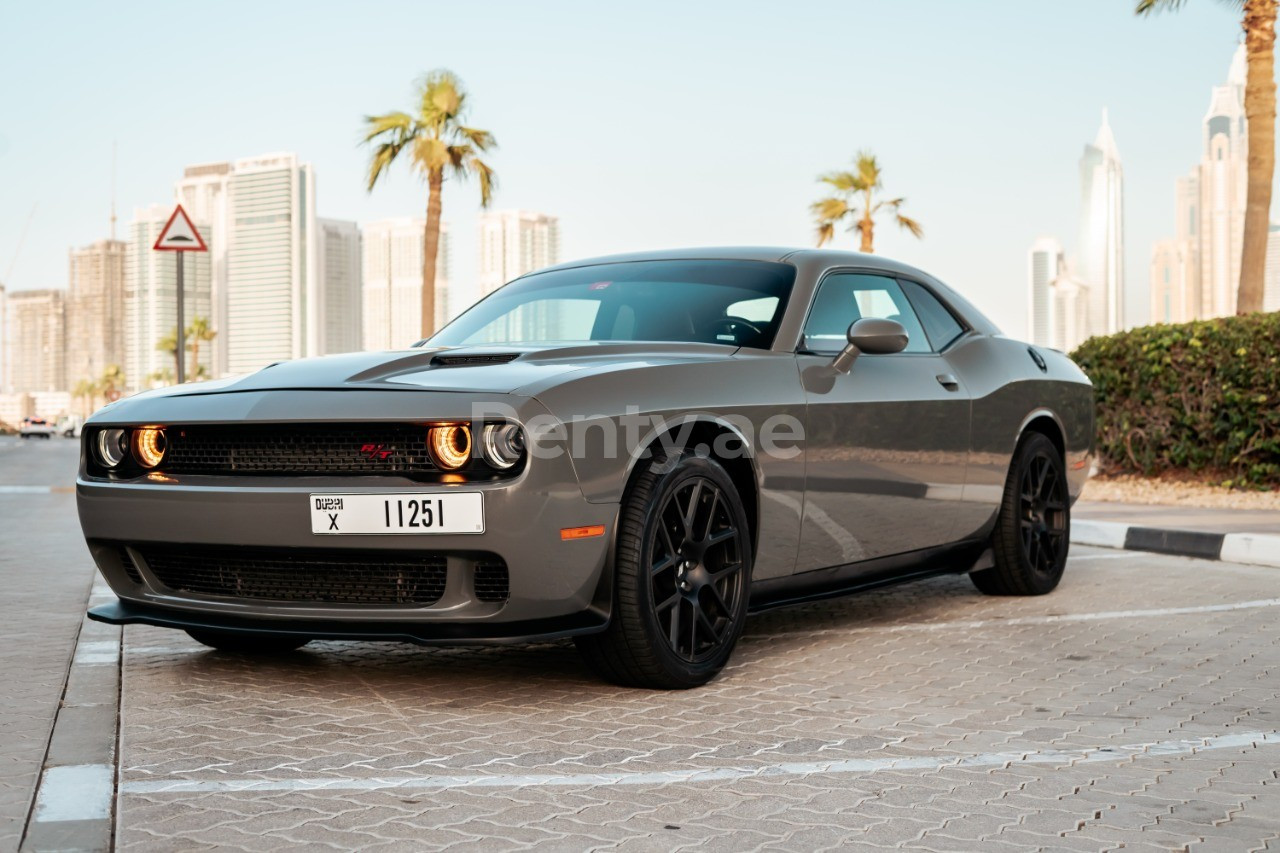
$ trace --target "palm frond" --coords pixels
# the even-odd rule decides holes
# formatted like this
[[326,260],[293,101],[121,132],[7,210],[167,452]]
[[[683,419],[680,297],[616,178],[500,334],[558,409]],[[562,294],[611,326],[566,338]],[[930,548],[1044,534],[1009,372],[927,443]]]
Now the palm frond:
[[461,177],[465,177],[467,172],[467,159],[474,155],[474,148],[469,144],[465,143],[447,146],[445,150],[448,163],[452,170]]
[[428,173],[442,169],[449,165],[449,158],[448,147],[443,140],[433,136],[420,135],[413,140],[413,161],[421,172]]
[[464,138],[479,151],[483,152],[496,147],[496,141],[493,135],[490,131],[459,125],[457,128],[457,133]]
[[493,192],[496,187],[496,176],[492,168],[479,159],[472,156],[467,165],[468,171],[474,171],[478,178],[481,197],[481,208],[487,208],[491,202]]
[[466,95],[460,79],[450,71],[443,69],[436,69],[423,76],[418,82],[419,96],[419,110],[423,122],[439,129],[458,117],[462,110]]
[[833,171],[819,176],[818,181],[830,185],[835,189],[844,192],[861,191],[863,187],[859,177],[853,173],[846,171]]
[[415,170],[433,181],[440,178],[445,170],[463,179],[474,172],[479,176],[482,206],[488,206],[497,182],[492,169],[476,157],[477,153],[497,147],[492,132],[463,124],[462,117],[466,109],[467,94],[459,78],[447,69],[436,69],[416,80],[417,115],[397,112],[365,117],[363,143],[373,146],[369,166],[367,186],[370,191],[406,147]]
[[820,222],[835,222],[847,215],[850,211],[849,204],[843,199],[831,197],[817,201],[811,205],[811,211]]
[[816,230],[817,246],[821,247],[832,240],[834,235],[834,226],[831,221],[820,223]]
[[862,190],[879,188],[881,180],[878,162],[874,154],[864,149],[855,156],[855,169],[861,186],[857,188]]
[[1172,11],[1177,9],[1183,5],[1184,0],[1137,0],[1135,8],[1135,14],[1142,15],[1148,15],[1154,12],[1167,11]]
[[381,177],[386,173],[404,146],[402,141],[383,143],[377,146],[370,160],[367,182],[367,190],[371,191]]
[[915,220],[906,216],[899,214],[896,218],[898,225],[905,230],[909,231],[912,235],[919,239],[923,237],[923,230],[921,225]]
[[366,131],[362,141],[368,143],[380,136],[391,132],[402,134],[408,133],[412,125],[412,118],[404,112],[392,112],[388,114],[365,116]]

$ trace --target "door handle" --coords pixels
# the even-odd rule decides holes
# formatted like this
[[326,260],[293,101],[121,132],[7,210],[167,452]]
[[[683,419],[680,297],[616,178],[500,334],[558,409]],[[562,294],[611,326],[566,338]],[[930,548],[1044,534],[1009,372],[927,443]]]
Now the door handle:
[[935,377],[941,386],[942,385],[947,391],[959,391],[959,383],[955,376],[951,374],[940,374]]

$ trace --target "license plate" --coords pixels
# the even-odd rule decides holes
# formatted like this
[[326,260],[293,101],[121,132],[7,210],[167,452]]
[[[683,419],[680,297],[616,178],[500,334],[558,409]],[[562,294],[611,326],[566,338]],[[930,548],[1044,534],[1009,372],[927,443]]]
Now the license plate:
[[310,509],[313,534],[478,534],[484,532],[483,495],[479,492],[460,493],[336,494],[310,494]]

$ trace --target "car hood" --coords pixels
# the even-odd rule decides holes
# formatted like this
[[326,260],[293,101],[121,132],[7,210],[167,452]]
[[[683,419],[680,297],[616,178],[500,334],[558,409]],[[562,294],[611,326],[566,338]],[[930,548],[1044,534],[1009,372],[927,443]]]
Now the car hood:
[[270,390],[332,390],[341,389],[422,390],[479,393],[533,393],[533,389],[545,386],[564,374],[694,360],[722,359],[733,355],[737,349],[716,344],[639,342],[587,342],[570,344],[504,345],[425,348],[384,352],[363,352],[275,363],[253,374],[149,392],[139,396],[184,396]]

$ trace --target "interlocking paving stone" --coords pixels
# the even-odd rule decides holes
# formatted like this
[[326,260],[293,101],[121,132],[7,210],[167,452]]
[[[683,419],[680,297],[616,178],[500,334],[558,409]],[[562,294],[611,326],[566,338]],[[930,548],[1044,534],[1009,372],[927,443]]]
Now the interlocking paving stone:
[[[0,746],[0,851],[18,848],[40,772],[94,574],[86,547],[80,537],[72,493],[60,492],[45,494],[0,494],[0,580],[4,591],[0,598]],[[79,443],[60,439],[19,443],[16,438],[0,437],[0,485],[67,485],[74,482]]]
[[[901,758],[940,759],[992,753],[1060,753],[1280,730],[1278,607],[1054,622],[1078,614],[1233,604],[1272,596],[1276,572],[1137,553],[1130,559],[1074,560],[1059,592],[1039,599],[984,598],[962,578],[948,578],[754,617],[730,669],[707,688],[677,694],[627,690],[598,683],[564,642],[509,648],[432,649],[371,643],[316,643],[293,655],[258,660],[208,652],[178,633],[144,627],[126,628],[119,840],[142,850],[213,845],[256,850],[301,846],[592,849],[833,849],[854,844],[941,850],[1167,848],[1203,842],[1261,848],[1280,833],[1280,746],[1119,753],[1112,760],[963,766],[623,785],[582,782],[589,774],[768,768],[798,762]],[[340,789],[345,782],[423,777],[510,778],[505,787]],[[129,786],[180,780],[257,780],[277,790],[166,792]],[[334,790],[279,790],[318,779],[333,779]],[[575,777],[574,785],[533,784],[530,776]]]

